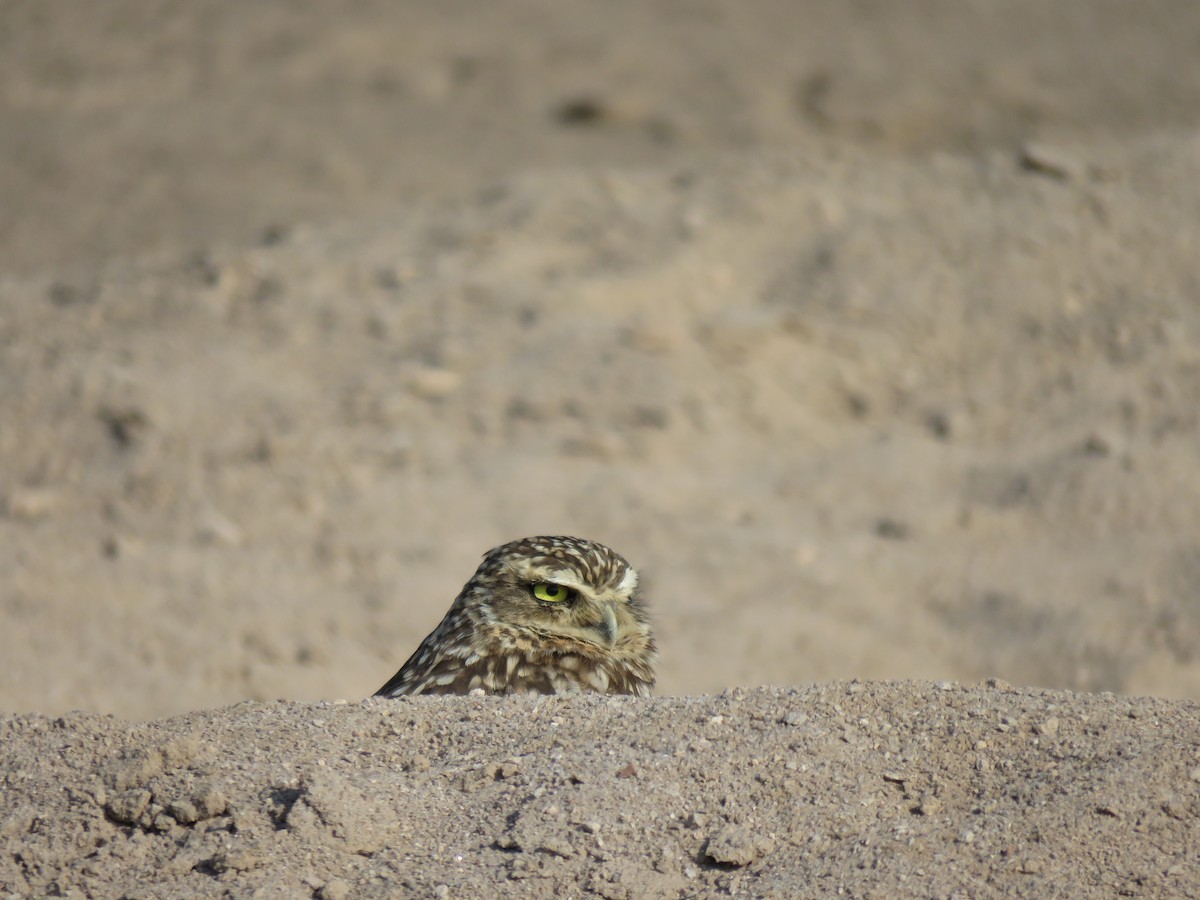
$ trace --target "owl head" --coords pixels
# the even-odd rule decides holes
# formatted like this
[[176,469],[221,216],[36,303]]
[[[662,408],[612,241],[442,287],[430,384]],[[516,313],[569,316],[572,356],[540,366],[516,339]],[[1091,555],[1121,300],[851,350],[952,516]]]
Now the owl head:
[[646,696],[654,686],[657,655],[646,606],[638,591],[638,574],[621,555],[598,543],[573,537],[544,536],[519,539],[490,550],[434,631],[429,634],[400,670],[376,693],[390,697],[417,694],[460,694],[472,692],[561,694],[588,691]]
[[606,546],[587,540],[562,536],[538,536],[514,541],[490,550],[463,593],[486,598],[479,608],[486,622],[520,627],[544,635],[583,641],[608,649],[616,648],[632,639],[644,640],[648,626],[648,611],[638,591],[638,573],[623,557]]

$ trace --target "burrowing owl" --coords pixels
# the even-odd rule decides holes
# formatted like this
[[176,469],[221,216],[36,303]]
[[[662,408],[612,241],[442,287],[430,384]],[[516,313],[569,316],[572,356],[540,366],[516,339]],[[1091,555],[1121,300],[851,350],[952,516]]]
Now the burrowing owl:
[[428,635],[404,665],[375,695],[391,697],[421,694],[465,694],[477,688],[493,694],[514,693],[566,694],[587,691],[648,696],[655,682],[656,651],[646,606],[638,591],[638,574],[623,557],[604,545],[578,538],[545,536],[520,539],[489,551],[435,630]]

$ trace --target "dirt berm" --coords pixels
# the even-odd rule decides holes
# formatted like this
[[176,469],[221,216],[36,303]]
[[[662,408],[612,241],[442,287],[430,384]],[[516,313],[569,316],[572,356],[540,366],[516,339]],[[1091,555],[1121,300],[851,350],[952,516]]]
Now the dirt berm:
[[911,682],[837,684],[793,690],[756,689],[703,698],[428,698],[337,703],[247,703],[140,725],[93,715],[5,717],[0,736],[6,785],[0,882],[18,894],[103,897],[250,896],[386,897],[585,896],[623,898],[725,894],[758,897],[831,896],[1026,897],[1195,896],[1200,890],[1200,765],[1197,708],[1189,702],[1016,690],[1000,682],[978,687]]

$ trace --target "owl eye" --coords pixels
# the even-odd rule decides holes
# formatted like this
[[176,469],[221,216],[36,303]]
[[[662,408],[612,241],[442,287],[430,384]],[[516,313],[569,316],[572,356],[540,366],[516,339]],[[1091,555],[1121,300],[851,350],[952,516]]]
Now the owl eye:
[[572,594],[571,590],[564,586],[556,584],[543,582],[532,585],[532,591],[535,598],[542,601],[554,603],[560,603],[570,598]]

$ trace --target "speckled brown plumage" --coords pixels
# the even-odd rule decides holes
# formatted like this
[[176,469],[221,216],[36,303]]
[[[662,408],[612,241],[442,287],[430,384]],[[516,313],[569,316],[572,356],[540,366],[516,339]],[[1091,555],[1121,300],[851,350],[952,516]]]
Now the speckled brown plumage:
[[[562,694],[589,691],[614,694],[649,695],[655,683],[656,650],[645,602],[638,592],[638,574],[623,557],[601,544],[579,538],[542,536],[513,541],[488,552],[441,622],[395,675],[376,694],[389,697],[420,694],[465,694],[479,688],[487,693],[525,693]],[[563,597],[551,601],[537,595]]]

